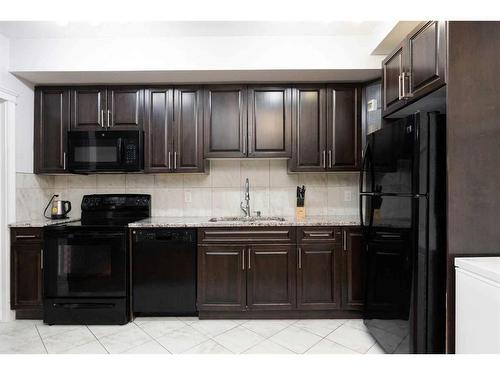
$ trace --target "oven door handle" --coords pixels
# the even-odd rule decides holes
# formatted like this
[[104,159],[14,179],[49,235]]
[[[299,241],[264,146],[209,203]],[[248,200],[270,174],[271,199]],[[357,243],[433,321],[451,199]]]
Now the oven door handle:
[[88,240],[89,238],[102,239],[109,239],[123,237],[124,233],[119,232],[113,233],[90,232],[89,232],[88,232],[84,234],[74,234],[70,233],[63,237],[65,238],[79,240]]
[[118,143],[117,145],[118,151],[118,161],[119,165],[122,165],[123,163],[124,157],[123,152],[124,150],[123,145],[124,141],[121,137],[117,139]]

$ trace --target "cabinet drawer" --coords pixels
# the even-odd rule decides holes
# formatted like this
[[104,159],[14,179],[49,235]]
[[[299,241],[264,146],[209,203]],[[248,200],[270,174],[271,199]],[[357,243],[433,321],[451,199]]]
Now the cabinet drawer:
[[42,228],[26,227],[28,228],[11,228],[11,244],[18,243],[26,243],[41,242],[43,239],[43,232]]
[[198,234],[198,244],[223,243],[264,243],[268,242],[275,243],[295,243],[295,228],[287,227],[264,227],[260,228],[246,227],[238,227],[236,228],[207,228],[199,229]]
[[323,241],[327,241],[340,242],[342,235],[341,228],[335,227],[304,227],[298,229],[298,233],[297,240],[298,243],[303,243]]

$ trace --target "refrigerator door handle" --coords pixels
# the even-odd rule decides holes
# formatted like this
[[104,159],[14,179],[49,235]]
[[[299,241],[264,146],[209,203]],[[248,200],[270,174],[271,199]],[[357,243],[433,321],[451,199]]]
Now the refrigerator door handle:
[[[360,171],[359,184],[359,192],[362,192],[363,192],[363,183],[364,179],[365,167],[368,155],[370,151],[370,148],[368,143],[367,143],[363,152],[363,157]],[[359,195],[359,198],[360,221],[361,228],[364,228],[363,201],[363,194],[361,193]]]

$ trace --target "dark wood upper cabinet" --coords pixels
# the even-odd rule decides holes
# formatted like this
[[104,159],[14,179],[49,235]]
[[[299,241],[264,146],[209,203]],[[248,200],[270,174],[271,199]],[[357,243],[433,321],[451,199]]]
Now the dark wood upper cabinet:
[[362,311],[364,306],[365,294],[365,274],[366,250],[364,245],[363,236],[360,228],[343,229],[343,253],[344,259],[343,264],[344,268],[343,271],[344,275],[343,308],[345,309]]
[[174,162],[173,167],[176,172],[203,172],[205,165],[203,157],[203,114],[202,91],[200,88],[184,88],[174,89]]
[[389,115],[403,107],[417,100],[442,86],[446,83],[446,23],[441,21],[430,21],[420,23],[382,63],[382,82],[383,116]]
[[173,141],[174,137],[173,128],[173,90],[169,88],[150,88],[145,91],[145,121],[144,125],[145,135],[145,154],[144,158],[145,162],[145,170],[148,172],[171,172],[173,168]]
[[107,107],[106,100],[106,89],[101,87],[91,88],[79,87],[71,90],[71,130],[94,131],[99,130],[103,130],[106,126]]
[[248,88],[248,157],[281,157],[285,158],[291,156],[291,89],[286,87],[274,87],[254,86]]
[[326,166],[326,90],[325,86],[314,85],[310,86],[300,86],[293,89],[292,108],[292,158],[289,162],[289,169],[292,171],[302,172],[313,171],[324,171]]
[[285,245],[248,245],[247,266],[247,305],[249,310],[274,310],[291,309],[295,307],[296,299],[296,266],[295,246]]
[[299,245],[297,249],[298,255],[297,298],[297,308],[304,310],[332,310],[340,309],[341,305],[341,287],[342,283],[341,274],[341,261],[340,252],[335,243],[323,241],[318,243],[304,244]]
[[327,140],[327,170],[351,170],[359,168],[359,163],[361,155],[360,147],[361,143],[361,88],[350,85],[335,85],[328,87],[327,91],[328,103]]
[[247,154],[247,91],[245,86],[221,86],[207,87],[204,92],[204,151],[205,157],[245,157]]
[[241,311],[246,310],[246,266],[245,264],[246,246],[218,245],[209,245],[207,246],[200,246],[198,252],[198,275],[197,304],[198,310]]
[[34,167],[35,173],[64,173],[66,170],[67,136],[70,120],[70,92],[68,89],[52,88],[36,88],[35,93],[34,130]]
[[107,113],[106,124],[110,130],[143,130],[143,111],[144,107],[143,94],[143,90],[138,88],[117,87],[108,88],[107,95]]
[[405,91],[408,87],[408,97],[415,96],[420,97],[440,87],[445,84],[446,45],[445,32],[445,22],[432,21],[427,23],[409,35],[407,45],[408,51],[407,72],[405,76]]
[[389,113],[399,108],[404,105],[404,101],[402,97],[402,80],[401,80],[405,62],[404,55],[405,52],[404,47],[404,43],[402,43],[389,55],[382,61],[382,72],[383,78],[382,82],[383,112]]

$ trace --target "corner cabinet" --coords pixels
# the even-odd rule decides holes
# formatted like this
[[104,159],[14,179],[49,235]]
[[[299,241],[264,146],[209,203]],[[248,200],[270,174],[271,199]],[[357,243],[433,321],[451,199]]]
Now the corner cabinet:
[[42,251],[43,235],[42,228],[11,228],[11,309],[16,311],[16,318],[35,319],[40,319],[43,314],[43,303],[42,299],[43,279],[43,260]]
[[292,157],[289,162],[289,171],[294,172],[354,171],[359,169],[361,150],[361,87],[349,84],[298,86],[294,88],[292,98]]
[[439,88],[446,83],[446,22],[440,21],[421,22],[382,63],[383,116],[388,115]]
[[63,88],[36,88],[35,93],[34,126],[34,169],[35,173],[65,173],[67,170],[67,131],[69,130],[70,118],[70,90]]

